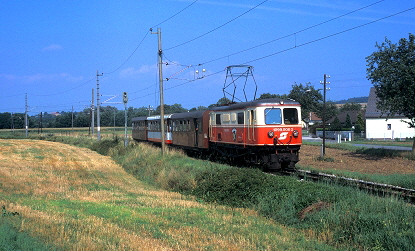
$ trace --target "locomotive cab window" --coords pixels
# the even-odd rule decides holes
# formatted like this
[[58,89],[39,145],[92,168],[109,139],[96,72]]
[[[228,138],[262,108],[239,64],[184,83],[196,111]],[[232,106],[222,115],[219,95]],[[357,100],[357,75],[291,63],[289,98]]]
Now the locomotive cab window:
[[298,112],[296,108],[286,108],[283,110],[284,120],[284,124],[298,124]]
[[282,123],[281,110],[282,109],[276,108],[266,108],[265,111],[265,123],[268,124],[280,124]]
[[217,125],[221,125],[221,114],[216,114],[216,123]]
[[239,112],[238,114],[237,112],[237,120],[238,124],[244,124],[244,113],[243,112]]

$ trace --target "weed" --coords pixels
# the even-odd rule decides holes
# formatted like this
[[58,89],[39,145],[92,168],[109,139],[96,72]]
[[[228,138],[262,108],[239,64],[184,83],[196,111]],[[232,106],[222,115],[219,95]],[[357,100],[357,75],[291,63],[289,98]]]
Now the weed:
[[335,158],[327,157],[317,156],[319,157],[315,158],[319,161],[332,162],[336,161],[333,159]]
[[[0,250],[21,250],[36,251],[49,250],[47,251],[55,250],[59,250],[58,248],[51,245],[44,244],[42,241],[36,238],[29,235],[25,232],[18,229],[12,223],[9,218],[0,218]],[[20,219],[16,220],[20,222]]]

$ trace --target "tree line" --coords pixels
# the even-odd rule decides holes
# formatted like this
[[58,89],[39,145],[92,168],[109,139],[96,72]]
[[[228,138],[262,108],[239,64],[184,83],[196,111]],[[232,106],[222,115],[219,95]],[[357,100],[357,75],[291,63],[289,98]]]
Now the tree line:
[[[42,112],[34,115],[28,116],[28,120],[29,128],[60,128],[81,127],[90,127],[92,119],[91,109],[87,108],[83,110],[74,112],[70,111],[64,111],[53,113]],[[302,112],[301,117],[307,124],[310,112],[314,112],[321,118],[323,114],[322,103],[323,99],[322,94],[309,83],[304,85],[300,84],[294,84],[290,93],[281,95],[277,94],[264,93],[257,99],[273,98],[292,99],[298,101],[302,107]],[[100,106],[100,125],[104,127],[114,127],[124,126],[125,120],[125,110],[119,110],[115,107],[111,106]],[[24,128],[24,113],[6,113],[0,113],[0,129],[20,129]],[[181,104],[164,105],[165,114],[178,113],[191,111],[206,110],[216,106],[229,104],[230,100],[226,97],[222,97],[214,104],[207,106],[200,106],[189,109],[184,108]],[[130,107],[127,110],[127,124],[131,126],[131,119],[135,117],[158,115],[160,114],[160,105],[155,110],[150,107],[142,107],[138,108]],[[326,102],[326,118],[329,119],[335,116],[340,112],[344,110],[361,110],[360,104],[347,103],[340,109],[332,102]],[[96,125],[97,121],[96,116],[96,108],[95,106],[94,120]]]

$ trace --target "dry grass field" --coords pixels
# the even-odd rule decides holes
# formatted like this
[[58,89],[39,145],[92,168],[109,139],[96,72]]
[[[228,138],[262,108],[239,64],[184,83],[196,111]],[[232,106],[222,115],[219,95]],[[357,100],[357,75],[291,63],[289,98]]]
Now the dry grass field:
[[255,211],[244,209],[236,209],[198,202],[192,198],[177,193],[154,189],[143,184],[125,171],[108,157],[100,155],[90,150],[54,142],[31,140],[0,140],[0,205],[4,205],[8,211],[18,212],[19,216],[5,217],[16,229],[62,250],[256,250],[260,249],[264,250],[301,250],[314,249],[317,243],[309,244],[300,233],[277,224],[258,215]]

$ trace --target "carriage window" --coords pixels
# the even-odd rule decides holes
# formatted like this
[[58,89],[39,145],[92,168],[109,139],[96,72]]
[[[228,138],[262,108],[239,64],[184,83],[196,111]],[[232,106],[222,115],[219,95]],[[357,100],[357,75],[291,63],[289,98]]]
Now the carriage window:
[[239,112],[238,114],[237,112],[237,118],[238,124],[244,124],[244,113],[243,112]]
[[222,114],[222,122],[225,123],[229,123],[231,121],[230,114],[229,113],[226,113]]
[[217,125],[221,125],[221,118],[220,114],[216,114],[216,123]]
[[281,124],[282,121],[281,116],[281,109],[277,108],[268,108],[266,109],[265,110],[265,123],[268,124]]
[[230,117],[232,118],[230,118],[232,123],[236,123],[237,121],[237,114],[235,113],[231,113]]
[[284,120],[284,124],[298,124],[298,116],[297,109],[295,108],[286,108],[283,110]]

